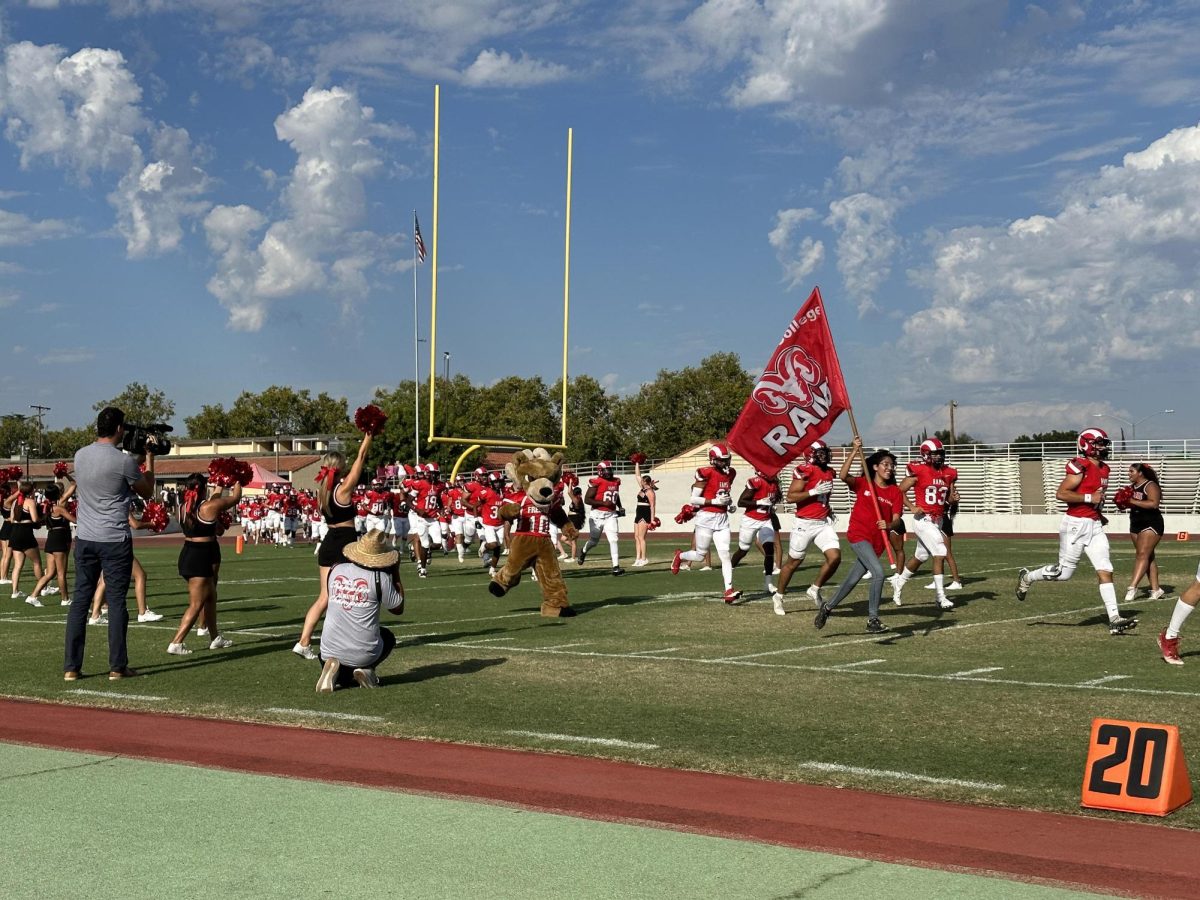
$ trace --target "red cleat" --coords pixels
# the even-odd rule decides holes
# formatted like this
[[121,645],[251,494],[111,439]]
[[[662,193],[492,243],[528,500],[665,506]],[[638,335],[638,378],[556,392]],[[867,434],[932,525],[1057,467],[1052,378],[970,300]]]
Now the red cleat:
[[725,591],[723,597],[725,604],[734,604],[743,596],[741,591],[730,588]]
[[1184,665],[1183,661],[1180,657],[1179,652],[1179,638],[1167,638],[1165,628],[1158,636],[1157,641],[1164,661],[1173,665]]
[[676,549],[671,565],[670,570],[673,575],[677,575],[679,573],[682,563],[682,559],[681,557],[682,551]]

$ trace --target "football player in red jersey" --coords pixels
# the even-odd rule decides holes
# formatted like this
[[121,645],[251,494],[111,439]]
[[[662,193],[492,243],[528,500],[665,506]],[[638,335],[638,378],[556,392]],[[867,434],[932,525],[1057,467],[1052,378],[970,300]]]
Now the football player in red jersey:
[[430,552],[435,544],[440,546],[442,542],[441,525],[439,518],[441,511],[440,494],[441,490],[439,466],[434,461],[424,466],[423,478],[412,480],[412,498],[410,504],[410,522],[417,555],[418,577],[427,578]]
[[1015,593],[1018,600],[1025,599],[1032,583],[1040,581],[1066,581],[1072,577],[1082,555],[1086,553],[1098,576],[1099,592],[1108,617],[1110,634],[1119,635],[1135,629],[1138,619],[1123,617],[1118,609],[1108,539],[1102,528],[1106,522],[1103,511],[1110,469],[1105,461],[1111,446],[1106,433],[1102,429],[1092,428],[1079,433],[1077,444],[1079,454],[1066,464],[1066,473],[1056,492],[1056,498],[1067,506],[1060,528],[1060,549],[1057,563],[1033,569],[1021,568]]
[[944,610],[954,609],[954,604],[946,597],[944,583],[944,568],[947,551],[942,525],[957,481],[957,471],[945,463],[945,448],[940,440],[934,438],[923,441],[920,446],[921,462],[908,463],[908,474],[899,485],[902,494],[912,490],[917,511],[913,516],[917,545],[913,555],[891,580],[893,588],[893,603],[901,605],[903,588],[924,562],[932,557],[933,580],[938,606]]
[[764,568],[765,584],[768,594],[774,594],[775,588],[772,579],[775,563],[776,530],[774,526],[775,506],[782,498],[782,493],[776,476],[767,476],[756,470],[749,480],[737,502],[737,506],[744,510],[739,531],[738,549],[731,556],[731,566],[737,567],[757,541],[761,547],[764,557]]
[[589,480],[589,485],[584,497],[585,503],[591,507],[588,517],[589,536],[577,558],[577,563],[583,565],[587,555],[599,542],[601,534],[605,536],[609,545],[613,576],[625,575],[619,564],[618,538],[619,532],[618,517],[624,513],[619,494],[620,480],[615,474],[615,467],[611,461],[605,460],[598,464],[596,476]]
[[471,495],[470,501],[481,522],[480,527],[483,561],[488,567],[490,575],[494,575],[500,561],[503,529],[503,521],[499,513],[500,506],[505,502],[502,492],[503,480],[496,472],[491,476],[484,475],[488,484],[482,485]]
[[375,530],[388,533],[390,529],[390,521],[392,513],[391,493],[386,487],[382,478],[374,478],[366,494],[367,514],[365,521],[365,527],[368,532]]
[[741,598],[741,591],[734,590],[732,580],[733,567],[730,552],[730,539],[729,510],[733,505],[731,490],[737,473],[731,466],[731,453],[724,444],[714,444],[709,451],[710,465],[697,470],[690,501],[684,508],[683,516],[695,515],[695,548],[687,551],[676,550],[671,568],[672,574],[677,574],[683,561],[696,562],[703,560],[710,546],[715,546],[720,560],[725,589],[722,599],[731,605]]
[[828,445],[824,441],[818,440],[810,444],[806,452],[806,462],[795,469],[785,500],[795,505],[795,519],[789,540],[788,557],[782,567],[777,591],[772,595],[774,610],[777,615],[784,615],[786,611],[783,605],[784,595],[793,575],[805,558],[808,546],[814,543],[825,557],[812,585],[807,589],[807,595],[819,606],[823,600],[821,588],[837,570],[840,564],[840,542],[834,526],[834,518],[830,506],[835,474],[830,465],[831,455]]

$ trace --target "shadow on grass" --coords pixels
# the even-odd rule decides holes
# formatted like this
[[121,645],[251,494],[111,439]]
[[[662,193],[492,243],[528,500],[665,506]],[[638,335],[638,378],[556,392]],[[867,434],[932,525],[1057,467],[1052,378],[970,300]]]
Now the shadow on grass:
[[[576,610],[577,615],[582,615],[607,606],[631,606],[648,601],[661,599],[656,595],[647,595],[643,594],[609,598],[572,604],[572,608]],[[525,612],[536,613],[540,612],[540,606],[534,607],[515,608],[513,612]],[[551,617],[547,617],[547,623],[568,624],[563,620]]]
[[508,662],[507,656],[483,659],[472,658],[453,662],[425,665],[400,673],[381,677],[380,682],[382,686],[412,684],[427,681],[435,678],[473,674],[488,668]]
[[[1051,627],[1084,627],[1107,626],[1109,621],[1106,613],[1100,612],[1097,614],[1076,622],[1054,622],[1041,620],[1028,623],[1028,627],[1036,627],[1040,626]],[[1142,614],[1141,610],[1135,609],[1124,609],[1121,615],[1132,618],[1137,618]]]

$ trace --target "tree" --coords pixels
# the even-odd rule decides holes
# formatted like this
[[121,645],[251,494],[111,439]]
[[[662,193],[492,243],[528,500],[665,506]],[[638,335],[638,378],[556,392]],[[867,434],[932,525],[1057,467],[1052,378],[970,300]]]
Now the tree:
[[59,430],[46,432],[45,437],[46,446],[45,451],[45,458],[52,459],[66,459],[73,458],[75,453],[81,448],[94,442],[96,438],[95,427],[83,428],[72,428],[68,427]]
[[[614,414],[615,401],[595,378],[585,375],[571,379],[568,386],[567,432],[568,458],[576,460],[594,460],[617,457],[624,443],[617,431]],[[560,378],[549,390],[551,413],[557,421],[556,430],[561,435],[562,382]]]
[[37,436],[37,423],[34,417],[17,414],[0,416],[0,458],[14,458],[23,454],[22,445],[32,445]]
[[[186,420],[190,435],[195,437],[268,436],[276,434],[298,435],[309,434],[343,434],[352,430],[346,398],[335,399],[323,392],[313,399],[307,389],[297,391],[292,387],[273,385],[258,393],[242,391],[227,413],[220,405],[203,407],[199,414]],[[197,434],[193,432],[193,424],[196,431],[216,431],[224,434]]]
[[189,438],[198,439],[215,439],[231,437],[228,414],[221,405],[205,405],[201,408],[200,412],[193,416],[185,417],[185,424]]
[[1079,432],[1067,430],[1056,430],[1042,433],[1036,433],[1031,436],[1023,434],[1013,439],[1011,443],[1055,443],[1068,442],[1073,444],[1076,440]]
[[123,411],[127,422],[145,425],[155,423],[170,423],[174,416],[176,406],[161,390],[153,390],[145,384],[134,382],[127,385],[122,392],[110,400],[95,403],[92,408],[98,412],[109,406],[117,407]]
[[945,446],[956,445],[980,444],[981,442],[965,432],[959,432],[955,438],[951,439],[950,433],[949,429],[935,431],[933,436],[942,442]]

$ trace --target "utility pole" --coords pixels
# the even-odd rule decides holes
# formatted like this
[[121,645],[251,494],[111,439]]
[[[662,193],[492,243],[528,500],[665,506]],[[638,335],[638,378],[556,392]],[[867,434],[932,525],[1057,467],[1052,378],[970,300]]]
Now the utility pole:
[[50,407],[35,404],[31,404],[30,408],[36,411],[38,426],[38,436],[37,447],[38,453],[44,456],[45,450],[43,423],[43,416],[45,412],[51,411]]
[[956,442],[956,435],[955,412],[958,404],[953,398],[949,403],[949,414],[950,428],[949,443],[952,447]]

